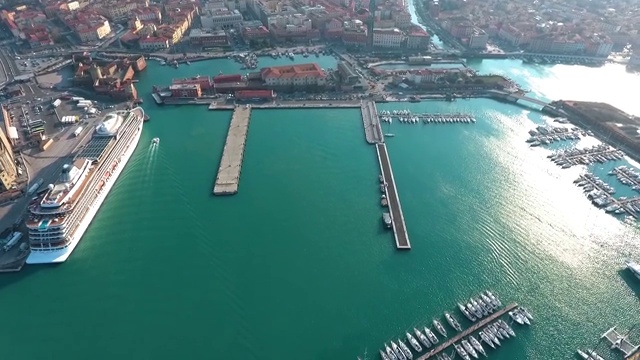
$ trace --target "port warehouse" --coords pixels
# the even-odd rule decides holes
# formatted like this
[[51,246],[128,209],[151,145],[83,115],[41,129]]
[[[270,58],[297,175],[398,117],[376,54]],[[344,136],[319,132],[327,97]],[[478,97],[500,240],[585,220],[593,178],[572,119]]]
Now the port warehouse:
[[329,75],[315,63],[270,67],[263,68],[259,71],[249,73],[245,76],[238,74],[219,75],[211,77],[207,76],[199,76],[183,79],[174,79],[169,87],[154,87],[153,92],[158,94],[162,97],[192,98],[222,93],[233,94],[237,91],[246,90],[265,90],[294,91],[303,89],[312,92],[324,89],[326,84],[325,80]]

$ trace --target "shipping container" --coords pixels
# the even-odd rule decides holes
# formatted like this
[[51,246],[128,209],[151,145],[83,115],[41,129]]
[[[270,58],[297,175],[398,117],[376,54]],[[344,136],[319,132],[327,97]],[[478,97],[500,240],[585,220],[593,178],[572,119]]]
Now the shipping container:
[[82,133],[83,127],[79,127],[73,132],[75,133],[73,133],[75,137],[77,137]]

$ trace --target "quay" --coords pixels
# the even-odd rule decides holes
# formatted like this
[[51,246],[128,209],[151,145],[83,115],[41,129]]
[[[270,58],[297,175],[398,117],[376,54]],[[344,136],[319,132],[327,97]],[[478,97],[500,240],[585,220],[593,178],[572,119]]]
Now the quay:
[[234,110],[228,132],[213,191],[213,195],[231,195],[237,193],[242,165],[244,152],[248,130],[251,111],[251,107],[247,105],[245,106],[237,106]]
[[440,345],[431,350],[425,354],[417,358],[416,360],[425,360],[430,358],[436,355],[450,346],[477,331],[481,329],[488,324],[503,315],[507,313],[518,306],[516,303],[511,303],[504,308],[499,310],[483,319],[477,322],[467,329],[462,332],[457,334]]
[[361,113],[365,134],[366,141],[370,144],[376,144],[384,142],[384,138],[380,124],[379,118],[375,103],[376,102],[368,100],[366,101],[362,101],[361,106]]
[[[309,109],[354,108],[360,107],[360,103],[352,101],[303,101],[277,101],[279,102],[252,103],[251,106],[255,109]],[[208,110],[232,110],[236,105],[223,102],[214,101],[209,103]]]
[[637,346],[630,343],[626,335],[622,335],[618,333],[615,329],[617,327],[613,327],[602,335],[602,338],[606,338],[612,344],[611,349],[619,349],[624,355],[626,359],[632,356],[640,356],[640,353],[636,353],[640,348],[640,346]]
[[411,247],[402,210],[400,201],[394,179],[390,161],[388,155],[386,144],[382,143],[376,144],[376,149],[385,186],[385,193],[388,200],[388,206],[392,222],[392,227],[394,234],[397,249],[411,249]]

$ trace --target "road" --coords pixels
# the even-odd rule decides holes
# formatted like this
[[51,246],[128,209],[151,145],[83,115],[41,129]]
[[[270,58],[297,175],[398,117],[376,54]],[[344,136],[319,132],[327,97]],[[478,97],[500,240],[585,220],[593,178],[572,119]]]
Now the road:
[[0,84],[5,85],[8,83],[12,82],[16,73],[17,69],[15,69],[15,64],[12,60],[6,49],[0,49]]

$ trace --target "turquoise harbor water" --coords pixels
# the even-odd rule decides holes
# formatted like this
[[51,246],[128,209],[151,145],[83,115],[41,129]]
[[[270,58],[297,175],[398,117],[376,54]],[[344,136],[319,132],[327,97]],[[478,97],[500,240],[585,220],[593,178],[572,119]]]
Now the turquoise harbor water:
[[[380,104],[379,109],[473,113],[479,121],[473,125],[390,125],[396,136],[387,142],[413,248],[410,252],[395,252],[392,235],[381,226],[377,176],[379,172],[374,148],[365,144],[359,110],[255,110],[252,117],[239,191],[234,197],[210,196],[230,119],[231,112],[208,112],[204,106],[157,107],[146,94],[144,107],[153,119],[146,125],[138,148],[70,260],[59,266],[31,266],[18,274],[0,277],[3,329],[0,343],[4,357],[15,359],[113,359],[290,359],[353,359],[368,348],[368,359],[377,358],[378,347],[417,325],[425,325],[445,311],[454,311],[455,303],[490,287],[505,302],[515,301],[528,306],[536,318],[534,326],[516,329],[518,336],[489,354],[493,360],[572,359],[576,348],[596,347],[600,334],[615,324],[628,330],[637,320],[640,285],[620,270],[625,257],[640,259],[638,230],[592,207],[580,190],[572,184],[581,169],[561,170],[546,159],[549,150],[526,146],[527,131],[548,119],[524,107],[480,99],[448,103]],[[639,78],[614,65],[598,69],[579,67],[530,67],[508,61],[489,61],[471,65],[482,72],[503,72],[545,98],[584,98],[608,101],[630,112],[640,113],[630,94],[638,92]],[[214,60],[173,69],[152,64],[140,78],[139,91],[148,92],[153,84],[167,84],[171,78],[235,71],[238,65]],[[621,358],[602,344],[596,348],[608,359]],[[600,85],[585,89],[584,78],[591,78]],[[323,67],[335,67],[335,60],[321,58]],[[157,149],[149,147],[153,136],[162,139]]]

